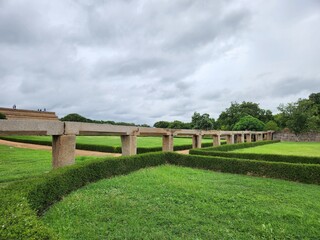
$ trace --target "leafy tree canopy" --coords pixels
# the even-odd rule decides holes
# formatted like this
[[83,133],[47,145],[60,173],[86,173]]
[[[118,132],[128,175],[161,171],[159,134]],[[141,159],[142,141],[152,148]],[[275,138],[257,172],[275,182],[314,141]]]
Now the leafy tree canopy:
[[157,128],[169,128],[170,122],[166,121],[159,121],[155,123],[154,124],[153,126]]
[[280,112],[275,119],[281,127],[287,127],[295,133],[298,133],[314,131],[320,131],[320,93],[312,93],[308,99],[300,99],[296,102],[292,103],[288,103],[287,105],[282,104],[277,108]]
[[257,131],[261,131],[264,129],[265,125],[263,122],[256,118],[249,115],[246,116],[241,118],[234,126],[232,130],[236,131],[245,130]]
[[263,122],[267,122],[271,120],[273,120],[272,111],[268,110],[261,109],[257,103],[243,101],[242,103],[232,102],[230,107],[221,113],[217,121],[218,126],[220,129],[227,130],[232,130],[235,125],[241,118],[246,116],[249,115],[258,119]]
[[207,113],[202,114],[195,112],[194,113],[192,117],[191,125],[193,129],[197,129],[208,130],[214,129],[215,125],[215,120],[212,118],[209,117],[211,116]]

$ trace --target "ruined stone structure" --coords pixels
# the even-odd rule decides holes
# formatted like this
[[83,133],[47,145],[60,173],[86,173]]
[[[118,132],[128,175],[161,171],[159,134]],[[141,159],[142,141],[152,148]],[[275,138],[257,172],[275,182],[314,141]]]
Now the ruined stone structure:
[[320,142],[320,133],[314,133],[316,132],[311,133],[293,134],[295,133],[285,132],[277,132],[275,133],[274,134],[274,139],[277,140],[295,142]]
[[162,147],[163,151],[173,151],[174,141],[174,136],[192,136],[192,148],[201,148],[202,136],[212,136],[214,146],[220,145],[220,141],[222,137],[227,139],[227,144],[231,144],[245,142],[268,140],[272,140],[272,131],[265,132],[243,131],[227,131],[211,130],[207,131],[201,130],[168,129],[125,126],[102,124],[71,122],[66,122],[47,120],[0,120],[0,135],[41,135],[52,136],[52,157],[53,169],[67,165],[73,164],[75,160],[75,154],[76,136],[83,135],[101,136],[102,135],[112,135],[121,136],[122,148],[122,155],[135,155],[137,152],[137,136],[162,136]]
[[58,118],[54,112],[50,112],[27,110],[14,109],[6,108],[0,108],[0,113],[3,113],[9,121],[10,120],[26,119],[39,120],[58,120]]

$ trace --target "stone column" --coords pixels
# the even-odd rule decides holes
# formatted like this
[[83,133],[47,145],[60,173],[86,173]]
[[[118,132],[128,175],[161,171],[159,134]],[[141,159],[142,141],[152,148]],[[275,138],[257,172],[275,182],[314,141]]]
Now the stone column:
[[221,144],[221,138],[219,137],[222,137],[218,134],[219,135],[213,135],[213,146],[220,146]]
[[231,135],[227,135],[227,144],[234,144],[234,136],[232,133]]
[[136,135],[123,135],[121,136],[122,148],[122,156],[125,156],[136,155],[137,153]]
[[162,140],[162,151],[173,151],[174,149],[173,139],[173,135],[163,135]]
[[255,136],[257,136],[257,141],[263,141],[263,135],[260,133],[259,133]]
[[248,142],[248,143],[252,141],[251,136],[251,134],[246,134],[246,142]]
[[74,135],[55,135],[53,136],[52,137],[52,164],[54,169],[68,165],[71,165],[75,163],[75,154],[76,140],[76,136]]
[[240,142],[243,143],[245,142],[245,137],[243,133],[242,133],[240,138]]
[[192,138],[192,148],[201,148],[202,140],[202,135],[193,135]]

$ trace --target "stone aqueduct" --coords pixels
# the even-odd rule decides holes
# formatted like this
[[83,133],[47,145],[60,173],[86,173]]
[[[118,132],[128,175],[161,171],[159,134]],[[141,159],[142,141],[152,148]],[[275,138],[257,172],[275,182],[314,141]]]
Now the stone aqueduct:
[[212,130],[208,131],[200,130],[178,129],[171,129],[151,128],[102,124],[71,122],[54,121],[50,120],[28,119],[10,119],[6,120],[0,120],[0,135],[37,135],[52,136],[52,164],[54,169],[62,166],[74,164],[75,160],[75,154],[76,136],[82,135],[89,136],[114,135],[121,136],[122,150],[122,155],[135,155],[137,152],[137,136],[162,136],[162,151],[173,151],[174,143],[174,136],[192,136],[192,148],[201,148],[201,142],[204,135],[213,137],[213,146],[220,145],[221,136],[227,139],[227,144],[233,144],[235,143],[268,140],[272,140],[273,131],[267,131],[260,132],[254,131],[226,131]]

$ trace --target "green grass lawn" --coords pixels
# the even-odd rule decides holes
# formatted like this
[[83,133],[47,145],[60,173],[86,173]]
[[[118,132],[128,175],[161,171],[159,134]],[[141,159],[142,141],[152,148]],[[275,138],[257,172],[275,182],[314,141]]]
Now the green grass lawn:
[[128,175],[100,181],[73,192],[51,208],[42,219],[49,226],[63,239],[247,239],[319,239],[320,233],[320,186],[301,184],[278,180],[219,173],[202,170],[170,166],[163,166],[155,168],[144,169]]
[[281,142],[279,143],[271,144],[260,146],[250,148],[246,148],[233,151],[232,152],[247,153],[251,153],[272,154],[292,155],[303,156],[314,156],[319,157],[320,155],[320,143],[318,142]]
[[[120,136],[77,136],[78,137],[76,139],[77,143],[97,145],[101,145],[119,147],[121,146],[121,141]],[[137,146],[140,147],[144,147],[148,148],[155,147],[161,147],[162,145],[162,138],[160,137],[138,137],[137,140]],[[13,136],[12,139],[22,139],[39,140],[43,140],[49,142],[51,142],[51,136]],[[192,144],[192,139],[190,138],[185,138],[177,137],[179,138],[174,138],[174,145],[177,146],[183,145]],[[203,139],[202,142],[205,143],[209,143],[213,141],[212,139]]]
[[[26,149],[19,148],[0,145],[0,186],[5,186],[7,182],[29,178],[38,175],[49,172],[52,168],[52,158],[51,151]],[[76,163],[79,162],[90,159],[96,158],[98,157],[76,157]]]

